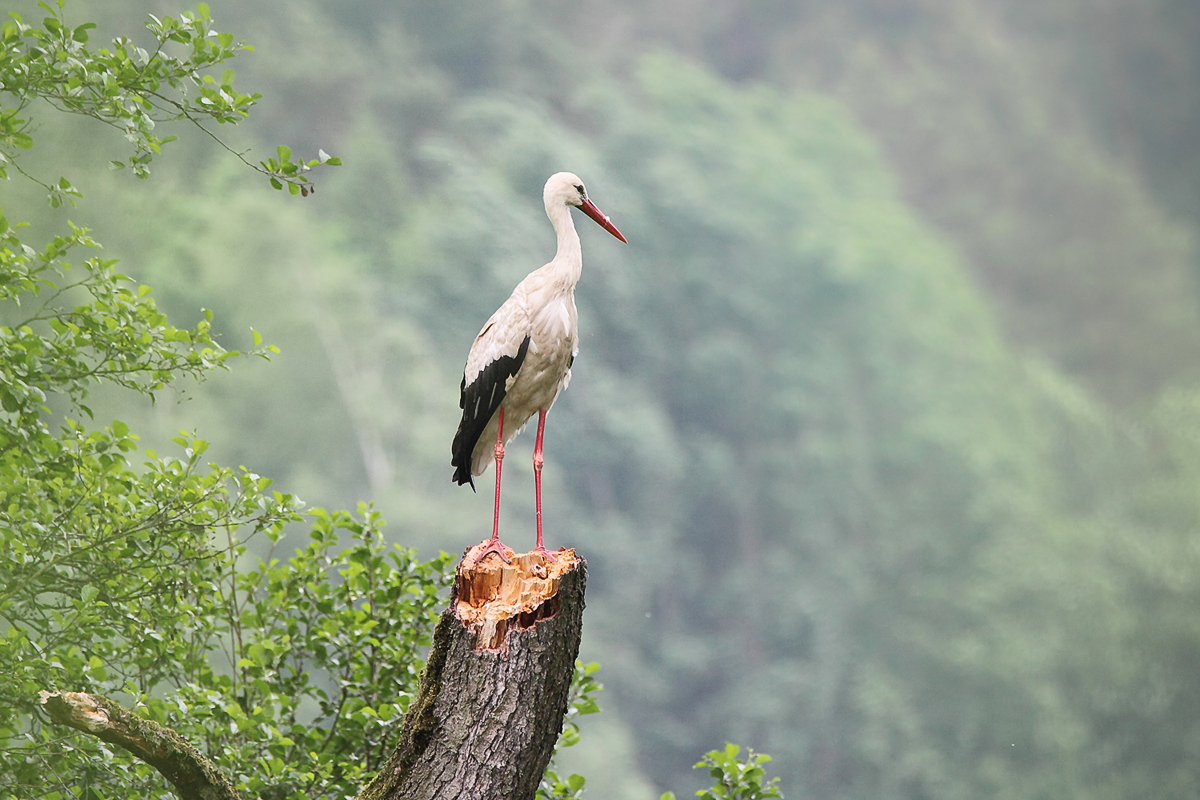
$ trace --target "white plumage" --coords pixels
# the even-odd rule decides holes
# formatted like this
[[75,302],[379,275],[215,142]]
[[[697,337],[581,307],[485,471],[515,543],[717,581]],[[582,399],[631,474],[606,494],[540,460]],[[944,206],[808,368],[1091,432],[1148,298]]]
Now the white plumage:
[[540,496],[541,446],[545,415],[569,381],[571,365],[578,350],[578,318],[573,294],[582,270],[581,246],[569,208],[578,207],[621,241],[625,239],[588,198],[583,183],[573,173],[559,172],[548,178],[543,194],[546,211],[557,235],[557,251],[553,260],[528,275],[483,326],[471,347],[464,371],[460,402],[464,414],[452,446],[454,480],[474,486],[473,476],[481,475],[492,461],[497,460],[497,482],[493,538],[488,549],[508,559],[498,540],[499,487],[504,445],[510,442],[536,412],[540,418],[534,457],[538,531],[537,550],[546,553],[542,546]]

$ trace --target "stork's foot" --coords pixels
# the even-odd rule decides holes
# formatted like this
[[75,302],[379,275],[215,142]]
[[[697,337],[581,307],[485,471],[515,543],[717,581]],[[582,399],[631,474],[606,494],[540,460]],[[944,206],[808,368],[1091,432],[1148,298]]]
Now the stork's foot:
[[498,537],[493,537],[488,543],[481,548],[476,555],[475,559],[475,563],[481,563],[486,556],[493,553],[497,554],[504,563],[511,563],[511,560],[506,551],[511,548],[508,548],[500,541]]
[[539,554],[546,560],[552,562],[557,560],[557,556],[546,549],[542,546],[538,546],[530,553]]

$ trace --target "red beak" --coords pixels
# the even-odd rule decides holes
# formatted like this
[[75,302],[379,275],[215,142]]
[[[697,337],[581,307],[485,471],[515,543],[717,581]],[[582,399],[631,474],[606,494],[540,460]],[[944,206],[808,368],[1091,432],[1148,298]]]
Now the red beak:
[[623,242],[628,243],[624,236],[621,233],[597,207],[591,200],[585,198],[582,203],[581,210],[607,231]]

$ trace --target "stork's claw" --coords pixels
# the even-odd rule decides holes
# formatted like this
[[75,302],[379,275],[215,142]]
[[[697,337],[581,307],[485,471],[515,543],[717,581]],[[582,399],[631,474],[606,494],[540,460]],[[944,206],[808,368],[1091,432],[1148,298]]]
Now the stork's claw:
[[539,554],[545,559],[552,562],[557,560],[557,556],[556,556],[541,546],[539,546],[530,552]]
[[497,554],[506,563],[512,563],[506,552],[506,547],[498,538],[494,537],[476,554],[476,563],[481,563],[486,556],[493,553]]

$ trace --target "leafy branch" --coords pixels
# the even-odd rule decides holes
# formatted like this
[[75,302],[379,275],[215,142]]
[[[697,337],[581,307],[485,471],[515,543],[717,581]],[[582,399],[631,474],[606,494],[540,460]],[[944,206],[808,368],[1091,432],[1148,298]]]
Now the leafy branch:
[[[728,742],[723,749],[708,752],[693,767],[697,769],[707,769],[715,782],[711,789],[697,791],[696,796],[702,800],[764,800],[783,797],[778,787],[778,778],[766,779],[763,765],[772,760],[769,755],[756,753],[748,748],[745,758],[739,758],[741,747]],[[659,800],[677,800],[674,792],[665,792]]]
[[224,68],[217,77],[214,69],[253,47],[213,28],[210,10],[204,2],[177,17],[151,15],[146,25],[155,42],[148,50],[127,37],[116,37],[108,47],[89,48],[89,32],[97,26],[90,22],[71,27],[64,16],[65,0],[55,0],[54,6],[44,0],[37,5],[48,13],[39,25],[28,24],[14,11],[0,29],[0,98],[8,98],[11,107],[0,109],[0,178],[6,178],[9,165],[47,189],[53,207],[80,195],[67,178],[46,182],[28,175],[16,165],[18,151],[32,149],[31,121],[26,112],[31,102],[39,99],[64,112],[90,117],[121,131],[135,151],[124,161],[111,161],[113,169],[131,168],[139,178],[148,178],[151,162],[176,135],[160,136],[156,129],[162,123],[189,121],[247,165],[269,178],[271,186],[305,196],[314,190],[309,173],[319,165],[340,165],[340,160],[321,151],[316,159],[292,160],[290,148],[278,147],[276,157],[254,163],[225,143],[207,124],[235,124],[246,117],[262,95],[236,90],[234,69]]

